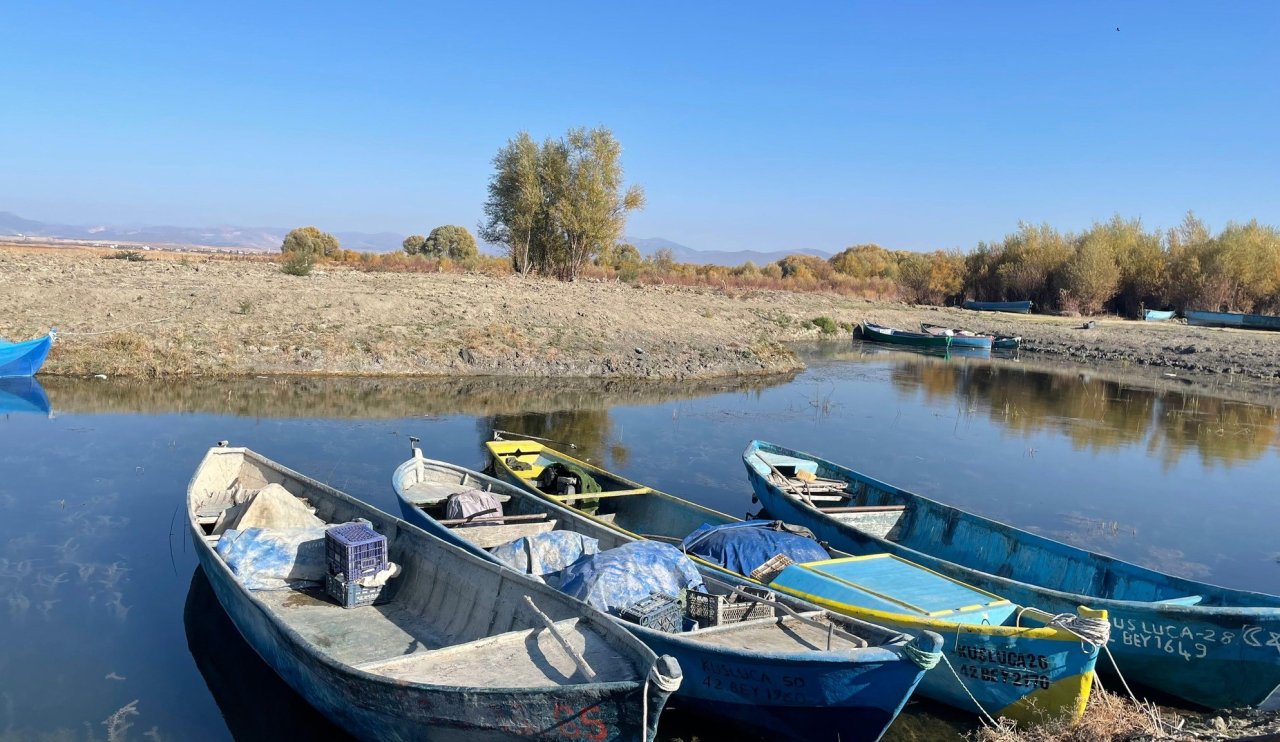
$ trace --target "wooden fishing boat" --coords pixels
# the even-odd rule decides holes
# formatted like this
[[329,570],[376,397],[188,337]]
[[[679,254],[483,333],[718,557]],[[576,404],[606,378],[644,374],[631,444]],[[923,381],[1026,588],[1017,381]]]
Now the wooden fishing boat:
[[18,412],[32,412],[48,415],[52,410],[46,394],[39,382],[33,377],[10,377],[0,379],[0,414],[6,414]]
[[[651,739],[668,695],[679,682],[679,667],[671,657],[660,658],[603,614],[549,587],[532,583],[331,488],[243,448],[213,448],[198,467],[188,489],[188,517],[200,564],[226,612],[251,647],[302,697],[345,731],[363,740]],[[246,570],[235,574],[216,549],[215,523],[232,501],[226,494],[260,490],[276,483],[310,506],[324,523],[345,523],[362,517],[387,538],[387,557],[403,569],[384,589],[392,591],[388,603],[346,609],[329,600],[321,588],[249,590]]]
[[1207,311],[1186,309],[1183,313],[1189,325],[1208,327],[1239,328],[1265,330],[1280,330],[1280,316]]
[[[1270,709],[1280,707],[1280,597],[1224,588],[1170,575],[1074,547],[948,506],[816,457],[760,441],[752,441],[743,456],[754,492],[771,515],[805,526],[836,547],[855,554],[893,554],[982,589],[1056,614],[1083,605],[1106,611],[1112,624],[1109,648],[1125,679],[1202,706],[1219,709],[1254,706]],[[808,495],[804,485],[789,478],[798,470],[832,485],[818,498]]]
[[1015,350],[1019,348],[1022,340],[1022,336],[997,336],[993,343],[993,349]]
[[[766,583],[730,570],[697,554],[689,553],[702,569],[728,580],[767,587],[834,611],[917,636],[933,631],[943,636],[945,665],[925,674],[917,693],[972,713],[986,712],[1030,724],[1063,717],[1079,719],[1091,690],[1098,651],[1061,624],[1080,625],[1075,620],[1093,621],[1095,630],[1105,631],[1105,615],[1086,610],[1055,617],[961,583],[902,560],[850,563],[851,554],[827,549],[832,559],[793,565]],[[486,443],[498,477],[575,510],[630,537],[681,543],[698,527],[741,523],[738,519],[634,482],[531,440],[499,440]],[[541,471],[556,464],[576,467],[592,476],[601,491],[588,494],[555,494],[538,488]]]
[[1175,310],[1158,310],[1146,309],[1144,312],[1144,321],[1166,321],[1171,319],[1175,316],[1176,312]]
[[984,311],[1014,313],[1030,313],[1032,306],[1031,300],[1013,301],[984,301],[966,300],[963,305],[964,308],[975,311]]
[[945,349],[951,346],[952,338],[945,336],[935,336],[922,333],[909,332],[886,327],[870,323],[862,323],[861,328],[861,335],[862,339],[881,343],[914,347],[938,349]]
[[51,330],[46,336],[27,341],[13,342],[0,339],[0,377],[17,377],[32,376],[37,373],[45,360],[53,343],[57,336],[56,330]]
[[[772,737],[805,740],[877,740],[894,720],[925,671],[914,657],[936,656],[943,640],[935,634],[925,634],[920,640],[851,618],[834,615],[801,601],[780,597],[734,616],[739,620],[668,633],[618,620],[658,653],[677,657],[686,676],[676,696],[683,704],[756,730],[768,729]],[[424,458],[415,445],[412,457],[394,471],[393,484],[405,520],[480,557],[497,561],[487,549],[516,538],[554,531],[572,531],[597,540],[602,551],[638,540],[636,536],[609,526],[607,516],[592,517],[490,476],[449,463]],[[448,497],[476,489],[491,492],[501,503],[501,515],[480,516],[464,522],[445,518]],[[719,573],[703,569],[704,580],[711,594],[733,597],[735,583]],[[836,628],[828,644],[828,629]]]

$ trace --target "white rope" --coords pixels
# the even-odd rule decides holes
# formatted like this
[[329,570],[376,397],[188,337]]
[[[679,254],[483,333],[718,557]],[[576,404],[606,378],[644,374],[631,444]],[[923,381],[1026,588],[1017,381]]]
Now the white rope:
[[1000,723],[995,720],[978,701],[965,684],[961,677],[952,665],[946,655],[942,654],[941,659],[951,672],[960,686],[965,692],[985,719],[991,726],[999,728],[1001,727]]

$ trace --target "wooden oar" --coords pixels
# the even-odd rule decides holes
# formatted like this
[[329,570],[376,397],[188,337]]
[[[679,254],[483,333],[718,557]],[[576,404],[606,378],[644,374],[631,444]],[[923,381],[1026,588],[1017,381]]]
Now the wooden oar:
[[555,625],[551,619],[536,606],[527,594],[524,599],[528,606],[544,623],[546,627],[583,674],[589,680],[594,680],[597,674],[589,665],[584,657],[576,651]]

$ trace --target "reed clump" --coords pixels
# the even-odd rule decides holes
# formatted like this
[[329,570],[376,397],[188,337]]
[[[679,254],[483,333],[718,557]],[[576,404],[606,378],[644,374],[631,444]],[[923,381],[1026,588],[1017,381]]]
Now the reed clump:
[[1189,739],[1178,727],[1162,720],[1156,707],[1148,704],[1140,704],[1124,697],[1095,688],[1091,694],[1083,718],[1073,725],[1069,720],[1054,721],[1024,729],[1011,726],[999,726],[985,725],[967,737],[971,742],[1127,742]]

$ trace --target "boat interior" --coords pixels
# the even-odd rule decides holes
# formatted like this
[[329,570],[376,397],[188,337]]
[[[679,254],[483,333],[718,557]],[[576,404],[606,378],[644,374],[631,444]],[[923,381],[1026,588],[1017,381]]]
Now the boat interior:
[[[786,495],[811,505],[866,535],[982,572],[1070,593],[1105,599],[1154,602],[1177,606],[1280,607],[1279,597],[1218,587],[1170,575],[1074,547],[899,490],[845,468],[780,447],[764,444],[746,459],[756,474],[781,487]],[[795,475],[799,470],[818,482],[833,482],[839,493],[809,494]]]
[[[635,540],[605,525],[613,522],[617,512],[595,514],[600,523],[583,518],[557,517],[556,510],[540,497],[488,477],[482,477],[462,468],[416,458],[416,466],[401,467],[397,484],[402,496],[435,520],[477,547],[488,549],[518,538],[554,530],[574,531],[597,539],[601,552]],[[687,621],[682,636],[695,641],[737,649],[764,652],[795,652],[817,650],[847,650],[902,641],[900,634],[785,598],[781,607],[775,598],[760,603],[744,583],[736,585],[704,575],[704,582],[711,599],[703,599],[716,613],[715,623]],[[445,519],[446,498],[474,489],[492,492],[502,504],[502,512],[469,519]],[[608,476],[605,482],[627,488],[639,500],[653,491]],[[698,612],[685,605],[686,616]],[[633,501],[629,498],[612,498],[612,501]]]
[[[494,565],[469,556],[321,484],[294,474],[244,449],[214,449],[205,460],[192,483],[188,500],[191,523],[213,548],[222,536],[214,533],[218,517],[232,499],[227,493],[253,493],[273,483],[281,485],[329,525],[364,518],[387,539],[388,560],[403,568],[384,588],[385,603],[343,609],[320,587],[250,591],[259,606],[280,623],[299,633],[311,651],[341,664],[398,681],[490,688],[524,688],[644,679],[649,668],[639,666],[643,654],[625,633],[609,623],[581,619],[576,605],[548,587],[528,584]],[[573,653],[595,673],[589,681]]]

